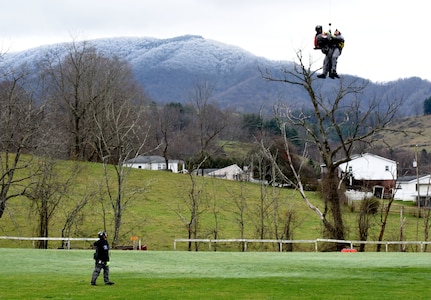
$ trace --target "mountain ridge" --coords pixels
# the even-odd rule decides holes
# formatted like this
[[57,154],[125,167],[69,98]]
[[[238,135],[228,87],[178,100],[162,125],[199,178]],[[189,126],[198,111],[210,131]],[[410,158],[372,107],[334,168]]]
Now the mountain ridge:
[[[213,99],[222,107],[233,107],[240,112],[257,112],[257,110],[272,111],[272,105],[281,97],[287,97],[286,101],[294,105],[307,105],[307,94],[300,87],[264,80],[261,75],[260,70],[270,70],[276,72],[283,68],[292,68],[293,62],[286,61],[276,61],[257,56],[239,47],[211,40],[206,39],[198,35],[184,35],[176,37],[164,39],[149,37],[125,37],[94,39],[86,42],[107,56],[115,56],[129,62],[138,82],[143,86],[144,90],[155,102],[162,103],[176,102],[185,103],[190,101],[190,95],[198,82],[205,81],[214,86]],[[367,97],[389,98],[398,97],[403,97],[402,116],[421,115],[423,110],[423,101],[431,95],[431,82],[417,77],[412,77],[384,83],[375,83],[363,78],[342,74],[345,79],[357,79],[368,81]],[[21,64],[33,65],[39,60],[57,51],[66,51],[66,46],[72,43],[61,43],[37,47],[4,55],[3,62],[17,66]],[[324,88],[329,91],[336,86],[337,82],[326,79]]]

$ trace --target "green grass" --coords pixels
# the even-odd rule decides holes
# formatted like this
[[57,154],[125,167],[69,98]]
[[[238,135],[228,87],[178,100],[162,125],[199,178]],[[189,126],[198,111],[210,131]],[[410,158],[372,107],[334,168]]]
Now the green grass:
[[0,249],[0,256],[2,260],[0,271],[0,299],[392,299],[429,299],[430,294],[429,290],[431,259],[427,253],[266,253],[254,252],[250,253],[157,251],[111,251],[111,279],[116,284],[112,286],[103,286],[102,274],[98,280],[98,286],[90,286],[89,282],[93,271],[92,250],[43,250],[21,249]]

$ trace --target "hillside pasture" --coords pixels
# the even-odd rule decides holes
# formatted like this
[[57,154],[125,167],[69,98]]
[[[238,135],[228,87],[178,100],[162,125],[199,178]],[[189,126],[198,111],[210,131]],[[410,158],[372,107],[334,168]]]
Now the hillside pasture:
[[[244,217],[244,238],[251,239],[260,238],[258,232],[260,206],[264,203],[266,211],[265,222],[265,239],[275,239],[273,216],[274,200],[277,200],[278,231],[285,225],[287,212],[295,213],[291,225],[292,240],[311,240],[323,238],[322,225],[317,215],[307,206],[296,190],[266,186],[255,183],[229,181],[220,179],[199,177],[196,181],[196,188],[201,190],[198,238],[236,239],[241,237],[238,206],[241,199],[245,200]],[[129,197],[136,191],[125,210],[122,221],[119,245],[132,245],[131,237],[137,236],[149,250],[172,250],[175,238],[187,238],[186,224],[190,221],[189,200],[192,183],[189,174],[175,174],[168,172],[132,169],[128,175],[125,186],[125,196]],[[61,237],[62,229],[67,215],[82,198],[89,194],[93,195],[73,225],[70,237],[81,238],[97,238],[97,232],[104,229],[104,215],[108,234],[113,232],[113,210],[105,203],[105,210],[103,210],[100,200],[106,201],[106,197],[97,189],[103,181],[103,168],[101,164],[93,163],[79,163],[81,171],[74,179],[67,200],[62,202],[50,222],[49,229],[50,237]],[[37,216],[34,212],[29,200],[23,197],[18,197],[7,201],[7,210],[0,221],[0,236],[35,237],[37,226]],[[403,216],[403,240],[413,241],[424,240],[424,223],[422,218],[417,218],[416,210],[413,203],[398,202],[393,205],[386,227],[384,240],[397,241],[400,237],[400,207],[404,205]],[[346,228],[346,239],[358,240],[358,212],[359,202],[355,202],[351,205],[342,206]],[[381,224],[380,213],[371,217],[368,241],[377,240]],[[0,247],[25,248],[33,247],[32,241],[0,240]],[[310,202],[323,210],[323,205],[318,192],[306,192]],[[67,173],[73,162],[65,161],[58,164],[59,174]],[[241,247],[237,244],[227,244],[217,249],[223,251],[238,251]],[[72,248],[87,249],[91,248],[91,242],[74,242]],[[293,251],[312,251],[313,247],[297,244]],[[49,242],[49,248],[57,248],[62,246],[61,242]],[[278,245],[262,249],[266,251],[277,251]],[[262,251],[261,246],[257,245],[248,249]],[[203,245],[198,250],[208,250],[208,245]]]

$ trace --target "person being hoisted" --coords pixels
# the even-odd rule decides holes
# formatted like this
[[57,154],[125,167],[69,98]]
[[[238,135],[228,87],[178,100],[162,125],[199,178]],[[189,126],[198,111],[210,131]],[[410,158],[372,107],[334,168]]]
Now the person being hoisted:
[[337,67],[338,58],[341,54],[342,50],[344,46],[344,38],[340,31],[337,28],[332,36],[330,30],[328,33],[322,32],[322,28],[319,24],[316,28],[315,45],[315,49],[321,49],[325,56],[323,64],[323,69],[322,73],[316,77],[323,79],[327,77],[328,71],[330,79],[340,78],[336,71]]

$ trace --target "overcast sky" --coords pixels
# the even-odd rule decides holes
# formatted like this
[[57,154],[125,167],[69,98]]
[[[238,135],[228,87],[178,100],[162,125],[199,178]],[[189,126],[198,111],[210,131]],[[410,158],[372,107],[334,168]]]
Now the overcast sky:
[[307,58],[311,55],[312,59],[316,61],[315,68],[321,67],[323,54],[312,49],[315,25],[319,24],[328,30],[328,24],[332,22],[332,30],[339,29],[345,37],[346,43],[338,65],[338,73],[361,76],[376,82],[384,82],[414,76],[431,80],[430,58],[429,15],[428,2],[421,0],[400,1],[384,0],[180,0],[0,0],[0,39],[3,51],[16,51],[41,45],[77,40],[123,36],[168,38],[187,34],[200,35],[205,38],[240,47],[256,55],[277,60],[294,60],[296,51],[301,49]]

